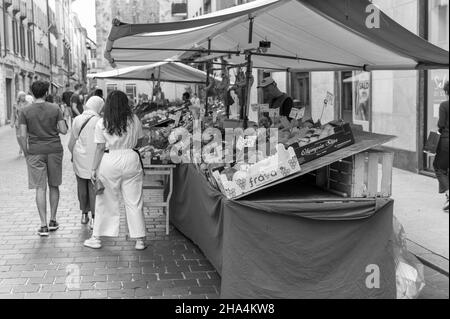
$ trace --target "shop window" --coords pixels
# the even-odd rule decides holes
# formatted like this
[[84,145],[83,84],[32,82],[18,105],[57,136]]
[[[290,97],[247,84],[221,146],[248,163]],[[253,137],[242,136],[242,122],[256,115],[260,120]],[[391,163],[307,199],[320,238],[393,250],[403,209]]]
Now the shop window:
[[438,17],[439,21],[438,34],[438,41],[440,42],[444,42],[449,39],[448,38],[448,5],[441,5],[443,6],[438,6]]
[[[447,99],[443,90],[444,83],[449,80],[449,73],[448,69],[444,69],[440,70],[432,70],[428,71],[428,90],[427,95],[428,99],[425,112],[426,121],[423,135],[425,139],[429,135],[430,131],[436,131],[437,127],[439,107],[441,103]],[[448,29],[449,21],[449,0],[429,0],[429,26],[429,41],[445,50],[449,50],[449,33]],[[433,171],[433,167],[434,155],[424,154],[423,165],[423,169]],[[426,141],[422,141],[423,145]]]
[[25,57],[26,55],[26,47],[25,43],[26,43],[25,35],[25,31],[24,27],[22,23],[20,23],[20,53],[22,57]]
[[133,101],[134,105],[135,104],[137,103],[136,96],[136,85],[134,84],[127,84],[125,87],[125,92],[129,98],[129,99]]
[[13,52],[16,54],[18,54],[18,29],[17,22],[13,17],[12,22],[12,27],[13,45]]
[[371,74],[368,72],[354,71],[356,72],[342,72],[341,76],[342,80],[341,85],[341,117],[346,122],[361,125],[365,131],[370,131],[371,121]]
[[[296,73],[291,73],[291,96],[294,100],[299,108],[305,108],[305,118],[310,118],[312,114],[310,98],[311,91],[310,82],[310,74],[307,72],[300,72]],[[268,75],[263,74],[265,78]]]
[[352,82],[348,80],[352,78],[352,72],[342,72],[341,95],[342,98],[341,103],[341,117],[345,122],[349,123],[353,123],[353,95]]
[[115,84],[107,84],[107,95],[108,95],[112,92],[116,90],[117,90],[117,85]]

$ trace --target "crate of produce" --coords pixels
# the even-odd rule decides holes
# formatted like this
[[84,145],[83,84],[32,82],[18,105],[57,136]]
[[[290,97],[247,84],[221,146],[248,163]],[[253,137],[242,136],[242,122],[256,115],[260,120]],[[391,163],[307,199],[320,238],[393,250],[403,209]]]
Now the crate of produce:
[[372,149],[335,162],[312,173],[316,176],[316,184],[321,187],[345,197],[359,198],[366,197],[381,197],[386,198],[391,196],[392,192],[392,172],[394,153]]
[[313,135],[308,141],[304,142],[300,141],[290,145],[294,150],[297,156],[300,165],[310,162],[323,156],[334,152],[345,147],[352,145],[355,143],[354,137],[350,125],[347,122],[346,124],[333,126],[329,125],[328,133],[322,131],[321,135],[324,136],[322,139],[320,135],[316,136]]

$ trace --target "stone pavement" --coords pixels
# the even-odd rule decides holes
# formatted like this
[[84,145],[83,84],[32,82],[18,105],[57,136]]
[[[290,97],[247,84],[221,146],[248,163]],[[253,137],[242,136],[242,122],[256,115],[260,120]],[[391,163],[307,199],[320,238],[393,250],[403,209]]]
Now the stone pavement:
[[[15,140],[15,131],[7,127],[0,127],[0,294],[0,298],[166,298],[174,299],[183,298],[219,298],[220,278],[213,267],[195,245],[172,227],[170,235],[165,237],[165,216],[156,211],[146,211],[146,220],[149,247],[144,251],[135,251],[133,241],[127,241],[124,213],[121,222],[121,237],[103,241],[104,247],[98,251],[83,247],[82,242],[91,235],[86,226],[80,224],[81,215],[78,208],[76,193],[76,184],[69,157],[66,152],[58,218],[61,228],[46,238],[40,238],[36,233],[40,223],[34,200],[34,191],[27,190],[27,173],[24,158],[18,159],[18,146]],[[63,143],[67,145],[67,137],[63,137]],[[160,196],[160,194],[148,194],[148,196]]]
[[409,249],[419,256],[419,257],[441,269],[448,274],[449,264],[449,214],[442,211],[442,207],[445,201],[444,196],[438,193],[438,184],[436,179],[427,176],[416,174],[398,169],[394,169],[393,174],[393,182],[392,197],[395,201],[394,208],[395,215],[403,226],[407,236]]
[[[34,191],[27,190],[27,174],[24,158],[18,159],[18,148],[13,130],[8,127],[0,127],[0,299],[11,298],[219,298],[220,278],[213,267],[195,245],[172,227],[170,235],[165,237],[164,215],[157,211],[146,211],[146,221],[149,247],[141,252],[134,250],[134,242],[126,239],[125,216],[121,221],[121,237],[104,241],[104,247],[100,250],[93,250],[82,246],[83,241],[91,235],[86,226],[81,225],[76,195],[76,183],[68,156],[64,159],[64,182],[61,188],[61,196],[58,219],[61,225],[60,229],[47,238],[36,236],[39,220],[34,201]],[[394,170],[394,182],[395,214],[404,226],[409,237],[438,252],[448,255],[448,216],[439,211],[441,202],[434,193],[436,180],[422,176],[415,176]],[[426,287],[419,298],[448,298],[448,278],[425,266]],[[427,190],[426,195],[418,187],[415,194],[410,189],[412,185],[420,185]],[[69,285],[79,272],[80,283],[78,287]],[[146,196],[157,197],[162,195],[153,191]],[[422,178],[428,178],[428,184],[415,181]],[[63,137],[63,143],[67,145],[67,137]],[[440,235],[431,239],[433,233]],[[421,229],[423,237],[416,231]]]

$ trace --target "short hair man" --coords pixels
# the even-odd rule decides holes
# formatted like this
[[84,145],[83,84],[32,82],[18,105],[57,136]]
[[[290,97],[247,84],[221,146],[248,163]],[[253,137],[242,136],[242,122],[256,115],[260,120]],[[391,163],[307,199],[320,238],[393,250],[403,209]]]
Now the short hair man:
[[94,90],[93,96],[97,96],[102,98],[103,100],[104,98],[103,91],[102,89],[98,89],[98,88]]
[[73,115],[73,117],[75,117],[83,113],[83,100],[81,96],[81,94],[83,87],[81,84],[76,84],[74,88],[75,88],[75,91],[71,97],[70,103]]
[[[31,89],[35,99],[34,103],[24,108],[20,115],[19,121],[20,127],[20,142],[26,157],[28,172],[30,189],[36,189],[36,202],[41,221],[41,226],[38,231],[39,236],[48,236],[50,231],[58,230],[59,226],[56,220],[57,211],[59,200],[59,187],[62,183],[62,169],[63,149],[59,134],[67,134],[67,127],[61,110],[57,105],[45,101],[49,87],[49,82],[41,81],[37,81],[32,84]],[[47,185],[49,186],[50,194],[50,203],[51,215],[50,222],[47,227],[47,210],[46,195]]]
[[269,107],[273,109],[279,109],[280,116],[286,116],[289,120],[291,111],[293,106],[293,102],[292,98],[285,93],[281,92],[278,88],[276,83],[272,77],[267,77],[262,80],[258,88],[262,89],[263,93],[263,98],[264,102],[269,103]]

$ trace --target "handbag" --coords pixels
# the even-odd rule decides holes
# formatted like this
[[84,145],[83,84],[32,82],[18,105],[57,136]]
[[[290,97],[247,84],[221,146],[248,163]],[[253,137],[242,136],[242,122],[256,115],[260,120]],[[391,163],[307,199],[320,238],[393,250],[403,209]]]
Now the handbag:
[[101,181],[100,178],[97,177],[95,180],[91,179],[92,184],[93,182],[94,191],[96,195],[100,195],[104,193],[105,187]]
[[438,132],[432,131],[429,134],[429,135],[424,147],[423,152],[426,153],[433,155],[435,155],[437,151],[440,139],[440,135]]

